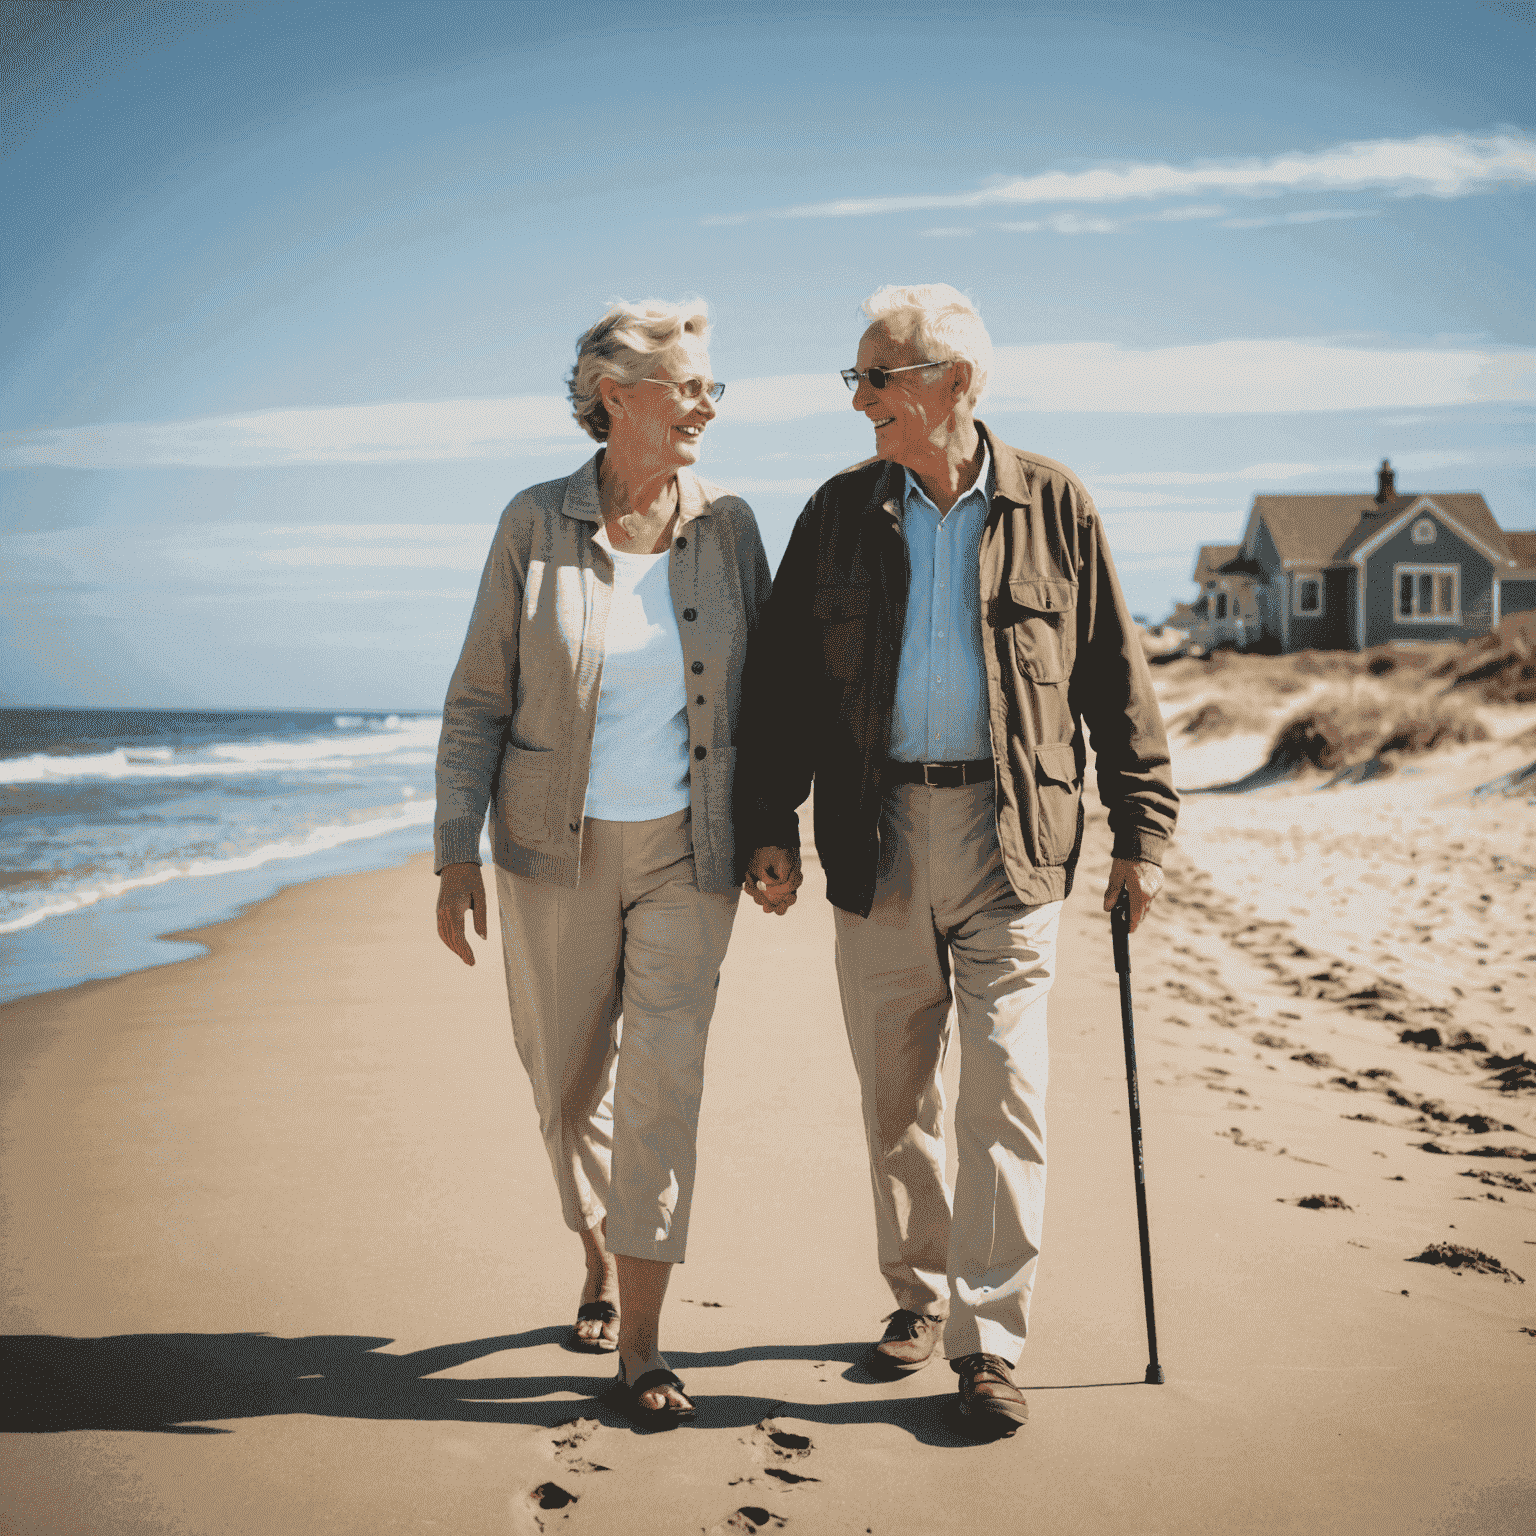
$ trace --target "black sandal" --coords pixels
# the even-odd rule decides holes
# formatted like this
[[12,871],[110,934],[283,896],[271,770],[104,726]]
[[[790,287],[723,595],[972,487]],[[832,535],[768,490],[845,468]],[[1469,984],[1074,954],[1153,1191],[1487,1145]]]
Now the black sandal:
[[[619,1316],[618,1310],[607,1300],[597,1300],[580,1304],[576,1317],[578,1323],[595,1321],[601,1323],[616,1321]],[[571,1348],[581,1352],[600,1353],[612,1353],[618,1349],[617,1340],[604,1337],[600,1334],[594,1338],[583,1338],[574,1328],[568,1341]]]
[[641,1401],[642,1395],[661,1387],[671,1387],[686,1396],[686,1388],[680,1378],[668,1368],[658,1368],[645,1372],[632,1384],[626,1381],[622,1362],[611,1394],[619,1406],[637,1426],[654,1429],[670,1429],[695,1420],[697,1411],[691,1401],[684,1407],[670,1405],[660,1408],[651,1408]]

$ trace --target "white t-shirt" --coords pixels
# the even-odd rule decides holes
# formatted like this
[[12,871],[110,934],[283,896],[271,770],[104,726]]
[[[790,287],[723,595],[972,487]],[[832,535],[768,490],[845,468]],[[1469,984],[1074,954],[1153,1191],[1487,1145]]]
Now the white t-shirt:
[[587,817],[617,821],[643,821],[670,815],[690,804],[687,705],[682,644],[669,585],[670,548],[659,554],[630,554],[613,549],[604,528],[595,536],[614,561],[614,584],[604,643],[604,656],[585,808]]

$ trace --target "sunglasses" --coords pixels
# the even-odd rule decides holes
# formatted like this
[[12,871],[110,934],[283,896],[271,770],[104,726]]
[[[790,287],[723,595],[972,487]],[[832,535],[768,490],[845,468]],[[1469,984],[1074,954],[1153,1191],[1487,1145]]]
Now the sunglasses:
[[894,374],[920,369],[947,365],[944,361],[902,366],[898,368],[886,368],[872,367],[862,372],[854,369],[842,370],[840,375],[850,391],[856,392],[861,378],[865,378],[874,389],[883,391]]
[[698,376],[681,381],[651,378],[643,379],[637,382],[657,385],[673,389],[683,398],[689,400],[697,400],[706,395],[712,401],[717,401],[722,397],[725,390],[725,383],[716,381],[706,385]]

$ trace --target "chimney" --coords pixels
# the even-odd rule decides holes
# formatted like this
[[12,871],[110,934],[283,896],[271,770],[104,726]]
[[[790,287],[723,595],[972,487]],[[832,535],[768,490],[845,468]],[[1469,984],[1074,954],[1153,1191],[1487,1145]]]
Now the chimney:
[[1378,474],[1378,488],[1375,498],[1377,504],[1382,505],[1396,496],[1394,472],[1388,459],[1383,458]]

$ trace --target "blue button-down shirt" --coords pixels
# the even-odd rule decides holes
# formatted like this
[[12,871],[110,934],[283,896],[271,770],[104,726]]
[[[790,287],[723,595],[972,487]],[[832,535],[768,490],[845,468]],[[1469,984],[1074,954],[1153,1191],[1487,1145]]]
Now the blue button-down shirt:
[[983,438],[983,458],[976,481],[944,516],[908,470],[902,506],[902,530],[907,544],[911,577],[891,727],[889,756],[907,762],[949,762],[981,759],[991,756],[979,589],[979,545],[994,487],[990,453]]

